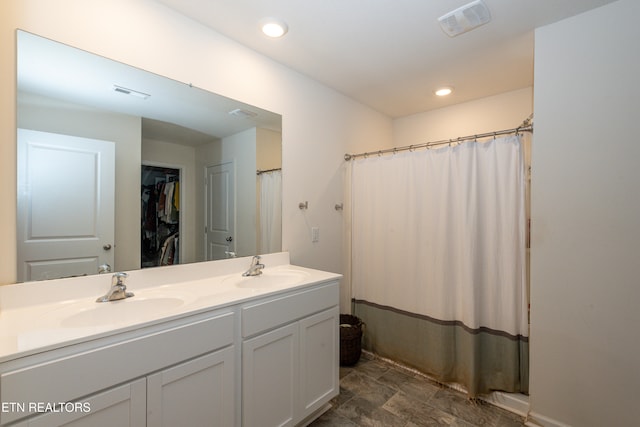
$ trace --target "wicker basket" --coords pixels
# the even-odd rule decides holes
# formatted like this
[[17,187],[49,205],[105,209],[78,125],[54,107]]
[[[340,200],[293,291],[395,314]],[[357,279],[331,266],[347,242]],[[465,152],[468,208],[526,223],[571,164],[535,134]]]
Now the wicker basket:
[[355,316],[346,314],[340,314],[340,364],[344,366],[350,366],[357,363],[361,355],[361,340],[363,332],[363,324],[362,320]]

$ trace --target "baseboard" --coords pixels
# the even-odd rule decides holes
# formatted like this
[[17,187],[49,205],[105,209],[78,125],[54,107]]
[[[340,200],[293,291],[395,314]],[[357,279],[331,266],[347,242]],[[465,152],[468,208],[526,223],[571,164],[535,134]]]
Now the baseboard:
[[561,422],[534,412],[530,412],[527,418],[525,425],[531,427],[572,427],[569,425]]
[[481,396],[481,399],[489,403],[516,414],[522,417],[526,418],[529,412],[529,397],[523,394],[518,393],[493,392],[486,396]]

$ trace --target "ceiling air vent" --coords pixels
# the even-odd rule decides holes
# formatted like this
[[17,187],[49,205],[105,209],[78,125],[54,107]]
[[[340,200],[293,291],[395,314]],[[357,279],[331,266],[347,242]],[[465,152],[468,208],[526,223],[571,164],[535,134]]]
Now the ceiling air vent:
[[492,18],[489,10],[482,0],[476,0],[442,16],[438,20],[443,30],[448,36],[453,37],[462,34],[489,22]]
[[257,113],[248,110],[242,109],[238,108],[240,109],[235,109],[231,111],[229,111],[229,115],[231,115],[243,118],[249,118],[256,117]]
[[136,97],[143,99],[146,99],[150,97],[150,95],[145,93],[141,92],[131,89],[116,85],[113,85],[113,88],[116,92]]

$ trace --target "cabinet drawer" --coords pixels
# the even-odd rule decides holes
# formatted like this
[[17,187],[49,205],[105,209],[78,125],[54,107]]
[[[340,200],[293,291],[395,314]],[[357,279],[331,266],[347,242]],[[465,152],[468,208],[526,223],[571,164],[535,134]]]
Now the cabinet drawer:
[[339,285],[337,281],[316,288],[285,295],[248,304],[242,307],[242,334],[244,338],[249,337],[276,327],[299,319],[339,304]]
[[[229,345],[233,343],[234,324],[235,312],[224,312],[216,315],[202,316],[195,316],[191,322],[181,318],[172,328],[170,323],[165,325],[167,329],[145,334],[141,331],[125,340],[116,342],[109,342],[105,339],[94,341],[89,349],[86,345],[77,345],[79,353],[71,354],[66,350],[65,355],[40,363],[35,362],[35,355],[33,365],[4,373],[0,376],[0,399],[4,402],[22,402],[27,409],[30,402],[63,402],[72,401],[100,390],[122,383],[197,356]],[[10,422],[30,414],[26,412],[0,412],[0,425]]]

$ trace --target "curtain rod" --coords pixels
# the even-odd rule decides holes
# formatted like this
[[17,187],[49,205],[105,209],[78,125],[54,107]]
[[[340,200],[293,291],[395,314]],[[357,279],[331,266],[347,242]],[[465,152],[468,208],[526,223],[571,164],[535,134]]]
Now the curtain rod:
[[256,174],[259,175],[263,173],[267,173],[270,172],[279,171],[282,169],[280,168],[276,168],[272,169],[262,170],[258,170],[257,169]]
[[480,138],[495,137],[499,135],[518,134],[521,132],[533,132],[533,126],[529,118],[523,122],[523,124],[516,128],[491,132],[460,137],[453,139],[443,140],[417,144],[412,145],[381,150],[356,154],[344,154],[344,160],[349,161],[359,157],[366,157],[372,155],[380,155],[388,153],[394,153],[401,151],[411,150],[422,148],[429,148],[440,145],[456,143],[472,140],[476,140]]

